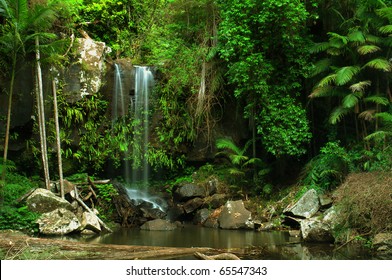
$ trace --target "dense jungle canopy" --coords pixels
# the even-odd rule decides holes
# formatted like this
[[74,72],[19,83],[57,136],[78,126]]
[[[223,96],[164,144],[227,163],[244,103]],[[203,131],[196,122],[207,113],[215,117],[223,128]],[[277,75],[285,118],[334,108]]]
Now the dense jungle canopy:
[[[94,40],[104,42],[112,49],[107,61],[128,57],[134,65],[153,65],[159,75],[154,90],[153,112],[157,117],[149,144],[148,161],[152,167],[165,173],[167,177],[182,174],[194,165],[215,164],[214,156],[205,158],[204,162],[191,162],[187,154],[198,142],[211,154],[226,159],[233,185],[247,185],[247,193],[267,196],[274,192],[276,185],[287,183],[281,178],[299,180],[304,185],[327,190],[339,184],[346,174],[353,171],[392,171],[392,97],[390,84],[392,67],[392,1],[366,0],[157,0],[0,0],[0,94],[1,98],[0,137],[4,154],[2,162],[2,187],[6,181],[6,171],[15,168],[29,176],[57,173],[56,121],[51,113],[44,121],[38,114],[53,103],[52,93],[40,94],[41,69],[70,67],[70,57],[74,56],[72,48],[74,38],[88,36]],[[57,91],[60,136],[65,175],[85,172],[99,176],[104,174],[109,164],[121,165],[123,151],[136,144],[132,140],[136,120],[127,115],[113,125],[105,114],[110,102],[98,94],[70,104],[62,93],[60,80]],[[12,106],[14,98],[26,98],[17,91],[17,74],[29,65],[36,105],[30,123],[22,128],[12,125],[12,114],[20,109]],[[218,124],[229,118],[235,131],[244,131],[240,137],[219,131]],[[20,138],[24,139],[23,148],[13,149]],[[55,74],[46,72],[45,79],[54,79]],[[48,146],[43,146],[40,136],[47,138]]]

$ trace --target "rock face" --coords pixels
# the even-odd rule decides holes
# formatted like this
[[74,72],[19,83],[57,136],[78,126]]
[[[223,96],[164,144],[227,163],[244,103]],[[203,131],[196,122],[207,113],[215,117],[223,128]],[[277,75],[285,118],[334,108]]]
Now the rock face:
[[330,225],[326,222],[317,218],[309,218],[311,219],[306,219],[301,221],[300,223],[301,229],[301,234],[304,241],[309,242],[332,242],[335,240],[334,239]]
[[41,188],[37,189],[28,197],[26,202],[29,209],[31,211],[39,213],[47,213],[59,208],[63,208],[72,211],[73,209],[72,205],[67,201],[57,196],[50,191],[45,189]]
[[211,211],[205,208],[202,209],[198,210],[195,215],[193,219],[193,223],[196,224],[200,225],[206,222],[206,220],[209,218]]
[[152,220],[147,222],[143,224],[140,228],[144,230],[157,231],[168,231],[173,230],[177,228],[177,224],[166,220],[160,219],[155,219],[157,220]]
[[66,71],[64,74],[66,85],[64,89],[65,92],[71,93],[72,99],[67,101],[74,102],[86,95],[91,95],[97,93],[100,89],[103,83],[105,68],[105,57],[110,51],[103,42],[98,42],[88,38],[78,38],[76,40],[78,48],[76,52],[80,55],[77,58],[77,63],[73,63]]
[[97,216],[91,213],[87,212],[83,212],[82,216],[82,220],[81,225],[82,229],[85,229],[90,230],[96,233],[100,233],[101,231],[101,227],[97,218]]
[[225,229],[253,229],[254,225],[251,216],[251,212],[246,209],[242,200],[235,201],[227,201],[218,219],[219,224],[220,228]]
[[285,215],[292,216],[300,218],[309,218],[313,216],[319,210],[320,206],[319,198],[317,192],[313,189],[312,189],[308,191],[299,199],[299,201],[292,206],[288,206],[283,212]]
[[70,211],[65,209],[60,208],[48,213],[45,213],[38,219],[39,229],[42,234],[51,235],[64,235],[81,229],[81,225],[75,214]]
[[203,205],[204,201],[202,198],[197,197],[190,200],[185,203],[184,203],[183,207],[186,214],[187,213],[188,214],[193,212],[199,208]]
[[198,185],[191,183],[187,183],[185,184],[180,186],[175,190],[174,195],[177,200],[182,201],[186,201],[193,198],[198,197],[205,197],[206,195],[206,190],[202,187]]
[[373,239],[373,246],[376,251],[377,256],[383,259],[391,259],[392,253],[392,233],[377,233]]

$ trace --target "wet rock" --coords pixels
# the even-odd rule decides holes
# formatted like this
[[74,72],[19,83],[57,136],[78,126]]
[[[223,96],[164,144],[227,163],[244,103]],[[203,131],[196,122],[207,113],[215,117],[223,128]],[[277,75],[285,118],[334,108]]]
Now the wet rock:
[[323,209],[327,209],[331,207],[333,203],[332,198],[326,195],[321,195],[319,196],[320,208]]
[[242,200],[235,201],[227,201],[218,219],[219,224],[220,228],[225,229],[253,229],[254,225],[251,216],[251,212],[246,209]]
[[179,201],[186,201],[196,197],[205,197],[206,193],[205,189],[201,186],[191,183],[187,183],[185,184],[180,186],[175,190],[174,194],[174,198]]
[[167,219],[171,221],[175,221],[179,219],[181,216],[185,214],[185,212],[182,206],[183,205],[176,205],[178,204],[171,206],[168,210],[166,214],[167,214]]
[[204,201],[205,205],[209,206],[210,207],[215,209],[220,207],[226,203],[227,199],[227,195],[225,194],[213,194],[212,196],[206,197]]
[[72,205],[68,201],[57,196],[50,191],[46,189],[38,188],[27,198],[26,203],[29,210],[34,212],[41,213],[47,213],[59,208],[63,208],[72,211],[73,209]]
[[205,223],[208,218],[209,218],[211,211],[205,208],[198,210],[195,215],[193,221],[194,224],[201,224]]
[[332,230],[329,224],[325,222],[318,217],[316,218],[311,218],[303,220],[300,223],[301,229],[301,233],[302,237],[305,242],[333,242],[334,238],[332,234]]
[[42,214],[40,218],[37,221],[39,228],[40,233],[48,235],[63,235],[68,234],[75,231],[80,230],[81,225],[75,214],[70,211],[65,209],[60,208],[50,212]]
[[373,246],[376,251],[376,254],[378,258],[383,259],[391,259],[392,255],[392,233],[377,233],[373,239]]
[[142,230],[159,231],[170,231],[175,229],[178,227],[176,223],[173,223],[169,221],[161,219],[155,219],[157,220],[152,220],[145,223],[140,227]]
[[84,212],[82,216],[82,220],[81,223],[82,229],[86,230],[90,230],[96,233],[100,233],[101,231],[101,227],[97,217],[95,214],[87,212]]
[[302,218],[308,218],[312,217],[315,213],[317,213],[320,207],[319,197],[318,196],[317,192],[313,189],[312,189],[308,191],[299,199],[299,201],[293,205],[289,205],[283,212],[285,215],[290,216]]
[[210,180],[205,184],[205,188],[206,196],[210,196],[216,193],[217,192],[218,180],[215,178],[210,178]]
[[188,214],[193,212],[199,208],[203,205],[204,201],[202,198],[196,197],[186,202],[183,206],[184,211]]
[[222,212],[223,208],[223,206],[219,208],[214,210],[209,216],[203,224],[204,227],[213,228],[219,228],[219,224],[218,219]]

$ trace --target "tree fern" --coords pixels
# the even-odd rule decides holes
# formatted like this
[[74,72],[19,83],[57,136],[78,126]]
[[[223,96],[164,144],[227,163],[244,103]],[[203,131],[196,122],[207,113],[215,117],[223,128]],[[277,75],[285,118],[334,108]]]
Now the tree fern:
[[365,42],[365,37],[362,31],[358,30],[356,30],[351,32],[350,32],[347,37],[350,42],[352,42],[356,44],[360,44]]
[[380,105],[385,105],[385,106],[389,104],[390,103],[388,99],[386,97],[380,96],[371,96],[364,98],[365,103],[366,102],[370,102]]
[[328,86],[335,84],[336,79],[337,75],[338,74],[335,73],[331,74],[325,77],[319,82],[317,86],[319,87],[323,87]]

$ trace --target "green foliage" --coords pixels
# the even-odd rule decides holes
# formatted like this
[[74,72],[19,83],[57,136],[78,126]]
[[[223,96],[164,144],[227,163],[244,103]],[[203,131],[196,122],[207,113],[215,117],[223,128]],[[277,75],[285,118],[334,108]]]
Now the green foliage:
[[348,153],[336,142],[328,142],[320,151],[319,155],[315,156],[312,160],[307,163],[302,172],[301,183],[305,185],[307,189],[313,188],[321,192],[329,191],[340,184],[351,170],[352,168],[351,160]]
[[309,43],[306,27],[306,21],[309,15],[302,2],[286,0],[276,1],[233,1],[218,1],[222,19],[219,29],[221,44],[219,49],[221,57],[228,63],[227,81],[235,86],[234,93],[236,97],[246,100],[248,105],[245,109],[246,116],[255,120],[258,134],[262,136],[262,143],[266,150],[278,157],[285,155],[292,155],[296,156],[304,153],[304,144],[309,142],[309,128],[305,112],[296,99],[300,94],[301,90],[300,80],[304,78],[307,72],[307,47]]

